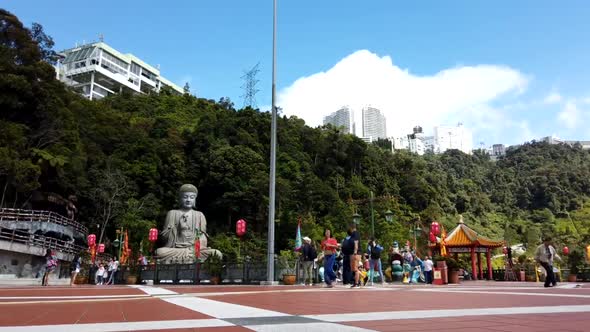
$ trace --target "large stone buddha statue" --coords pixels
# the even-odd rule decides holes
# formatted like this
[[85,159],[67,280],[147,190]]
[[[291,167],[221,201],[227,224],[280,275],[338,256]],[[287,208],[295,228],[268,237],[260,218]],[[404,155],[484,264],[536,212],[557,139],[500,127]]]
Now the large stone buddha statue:
[[183,184],[179,191],[179,196],[181,208],[177,210],[172,210],[168,211],[164,227],[160,235],[166,240],[166,245],[156,250],[157,259],[164,263],[173,263],[177,262],[188,263],[195,261],[195,242],[198,236],[200,243],[200,259],[205,260],[212,255],[216,254],[221,258],[221,252],[215,249],[209,248],[207,244],[206,220],[204,214],[194,209],[198,191],[194,185],[190,184]]

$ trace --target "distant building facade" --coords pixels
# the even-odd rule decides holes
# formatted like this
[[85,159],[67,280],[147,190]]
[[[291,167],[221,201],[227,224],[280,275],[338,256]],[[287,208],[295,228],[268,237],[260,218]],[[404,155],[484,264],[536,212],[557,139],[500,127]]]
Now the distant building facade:
[[362,137],[370,142],[375,141],[386,138],[386,119],[382,112],[378,109],[374,107],[367,106],[362,109]]
[[472,154],[473,142],[471,131],[464,127],[462,123],[460,123],[456,126],[436,126],[434,129],[434,137],[435,153],[442,153],[451,149],[456,149],[468,154]]
[[352,134],[356,134],[356,128],[354,120],[354,113],[352,109],[348,106],[344,106],[336,111],[325,117],[324,116],[323,124],[325,125],[330,124],[335,127],[340,129],[343,133]]
[[579,145],[584,149],[590,149],[590,141],[572,140],[565,140],[561,139],[556,136],[548,136],[540,139],[540,141],[545,142],[551,144],[565,144],[571,146]]
[[124,91],[130,91],[136,93],[142,93],[159,92],[163,87],[168,87],[173,91],[180,94],[184,92],[182,88],[161,76],[159,69],[148,64],[131,54],[123,54],[103,42],[95,42],[59,52],[60,58],[56,66],[57,78],[67,85],[72,87],[89,99],[99,99],[111,94],[120,93]]

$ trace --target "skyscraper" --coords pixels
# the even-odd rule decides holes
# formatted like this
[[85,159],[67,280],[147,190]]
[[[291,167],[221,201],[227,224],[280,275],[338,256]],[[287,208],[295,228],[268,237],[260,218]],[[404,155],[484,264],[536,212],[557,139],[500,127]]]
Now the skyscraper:
[[386,121],[385,117],[379,109],[369,106],[362,109],[362,135],[364,139],[371,141],[375,141],[380,138],[386,138]]
[[333,126],[342,130],[342,132],[349,134],[355,134],[355,130],[354,113],[348,106],[344,106],[337,111],[332,113],[324,118],[323,123],[325,125],[330,124]]

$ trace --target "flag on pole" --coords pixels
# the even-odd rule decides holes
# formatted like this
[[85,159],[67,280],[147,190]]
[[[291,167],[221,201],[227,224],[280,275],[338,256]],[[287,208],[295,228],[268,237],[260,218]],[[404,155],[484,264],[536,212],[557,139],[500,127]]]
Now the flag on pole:
[[441,256],[445,257],[446,255],[447,257],[446,242],[446,237],[447,235],[444,227],[441,223],[442,230],[441,234],[440,251]]
[[297,251],[301,250],[303,243],[302,244],[301,227],[301,218],[298,218],[298,222],[296,234],[295,245],[295,251]]
[[120,260],[120,264],[125,264],[127,261],[129,257],[129,251],[130,253],[129,246],[129,241],[127,229],[124,234],[123,248],[121,254]]

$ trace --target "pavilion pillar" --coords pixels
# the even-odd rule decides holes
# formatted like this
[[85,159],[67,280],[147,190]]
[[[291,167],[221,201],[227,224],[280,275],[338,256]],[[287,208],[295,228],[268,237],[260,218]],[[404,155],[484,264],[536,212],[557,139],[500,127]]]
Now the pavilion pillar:
[[479,279],[482,280],[484,279],[483,274],[481,258],[481,253],[479,252],[477,253],[477,257],[478,271]]
[[473,280],[478,280],[478,275],[477,270],[476,261],[475,246],[471,247],[471,254],[472,272]]
[[492,272],[491,255],[491,248],[487,248],[486,257],[487,261],[488,279],[488,280],[492,280],[493,279]]

